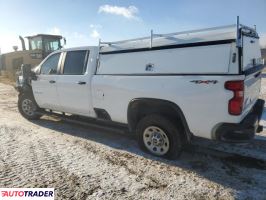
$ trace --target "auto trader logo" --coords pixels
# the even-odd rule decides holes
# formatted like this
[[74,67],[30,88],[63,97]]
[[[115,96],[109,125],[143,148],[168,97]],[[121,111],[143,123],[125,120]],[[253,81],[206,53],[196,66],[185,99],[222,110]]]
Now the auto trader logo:
[[0,188],[0,200],[54,200],[54,188]]

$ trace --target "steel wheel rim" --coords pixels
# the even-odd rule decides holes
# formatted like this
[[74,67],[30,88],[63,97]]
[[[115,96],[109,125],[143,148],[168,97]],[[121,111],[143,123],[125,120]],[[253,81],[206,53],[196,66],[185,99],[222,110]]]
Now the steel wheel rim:
[[160,156],[164,155],[169,151],[170,145],[169,139],[165,132],[160,128],[155,126],[150,126],[146,128],[143,133],[143,140],[146,147],[152,154]]
[[33,103],[30,99],[24,99],[22,102],[22,109],[25,114],[29,116],[30,116],[34,115],[34,110],[35,112],[36,108]]

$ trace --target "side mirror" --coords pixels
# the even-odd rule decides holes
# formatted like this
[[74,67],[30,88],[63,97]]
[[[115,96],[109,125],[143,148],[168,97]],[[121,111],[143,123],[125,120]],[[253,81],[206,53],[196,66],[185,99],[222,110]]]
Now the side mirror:
[[[60,41],[61,45],[60,43],[60,49],[62,49],[65,45],[66,47],[66,38],[64,36]],[[63,43],[63,44],[62,45],[62,43]]]
[[63,38],[64,42],[64,47],[66,44],[66,38],[65,37]]
[[31,71],[31,80],[37,81],[35,80],[37,80],[37,76],[35,72]]
[[21,67],[22,76],[25,78],[28,78],[31,74],[31,65],[27,64],[22,64]]
[[27,64],[22,64],[21,69],[21,74],[23,77],[23,79],[27,80],[31,79],[32,80],[37,80],[37,76],[35,72],[33,70],[32,72],[31,65]]

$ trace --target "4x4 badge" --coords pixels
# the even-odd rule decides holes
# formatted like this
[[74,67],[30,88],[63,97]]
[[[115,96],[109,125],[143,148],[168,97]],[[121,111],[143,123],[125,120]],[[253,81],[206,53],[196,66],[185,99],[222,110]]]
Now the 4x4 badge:
[[215,84],[219,82],[216,80],[191,80],[193,81],[189,81],[194,83],[197,84]]

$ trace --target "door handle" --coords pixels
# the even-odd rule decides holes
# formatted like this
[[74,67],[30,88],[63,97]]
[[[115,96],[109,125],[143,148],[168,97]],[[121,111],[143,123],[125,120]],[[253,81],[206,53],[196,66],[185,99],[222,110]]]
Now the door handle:
[[82,81],[78,81],[77,84],[82,85],[86,84],[86,82]]
[[51,80],[48,82],[52,84],[56,82],[57,81]]

